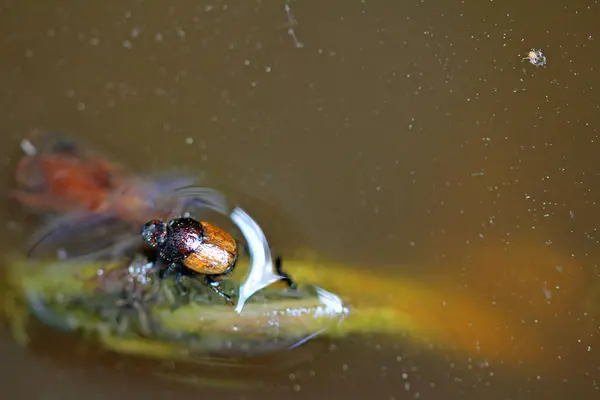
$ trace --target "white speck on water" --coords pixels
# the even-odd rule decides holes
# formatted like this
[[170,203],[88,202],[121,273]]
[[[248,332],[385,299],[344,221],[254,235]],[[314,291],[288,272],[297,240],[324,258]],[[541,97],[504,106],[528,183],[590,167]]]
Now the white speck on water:
[[28,140],[27,139],[23,139],[20,144],[20,146],[22,150],[26,155],[31,156],[36,155],[37,151],[36,147]]
[[128,49],[128,50],[132,48],[132,44],[129,40],[125,40],[122,42],[122,46],[127,49]]
[[194,143],[194,139],[191,137],[187,137],[185,140],[186,144],[190,145]]
[[97,37],[91,37],[89,41],[90,45],[95,46],[96,46],[100,43],[100,39]]
[[131,33],[131,37],[133,38],[137,38],[139,36],[141,29],[138,27],[136,27],[132,29]]
[[558,265],[555,267],[557,271],[562,273],[563,271],[563,267],[564,266]]
[[162,33],[158,32],[159,33],[156,33],[154,37],[155,41],[159,42],[163,40],[163,37]]
[[543,288],[543,292],[545,297],[546,297],[547,300],[550,300],[552,296],[552,294],[550,290],[546,288]]
[[297,37],[295,30],[295,27],[299,24],[295,17],[293,13],[289,4],[285,4],[284,9],[286,13],[288,21],[287,23],[288,27],[288,34],[293,40],[296,48],[303,48],[305,43],[300,42]]
[[86,109],[86,104],[83,102],[78,102],[77,105],[77,109],[78,111],[82,111]]

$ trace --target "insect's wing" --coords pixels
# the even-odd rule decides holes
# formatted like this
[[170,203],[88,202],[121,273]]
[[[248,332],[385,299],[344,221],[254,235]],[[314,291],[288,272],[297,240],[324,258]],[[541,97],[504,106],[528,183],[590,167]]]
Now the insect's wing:
[[38,231],[32,237],[27,244],[27,256],[32,259],[43,258],[73,259],[90,261],[94,260],[119,258],[134,250],[142,244],[139,234],[139,228],[111,213],[81,213],[70,215],[65,215],[50,220]]
[[105,212],[82,212],[66,214],[50,219],[31,239],[28,244],[28,257],[33,258],[57,257],[71,259],[94,260],[121,257],[138,249],[142,244],[140,233],[141,228],[148,220],[157,218],[168,219],[178,217],[188,210],[194,210],[195,216],[202,211],[212,211],[224,209],[225,201],[220,192],[210,189],[193,186],[197,179],[189,176],[171,173],[144,175],[131,180],[120,192],[116,192],[112,195]]

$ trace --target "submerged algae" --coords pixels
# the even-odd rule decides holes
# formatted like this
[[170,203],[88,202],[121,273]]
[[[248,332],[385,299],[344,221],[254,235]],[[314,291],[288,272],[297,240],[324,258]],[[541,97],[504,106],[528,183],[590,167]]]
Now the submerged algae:
[[[308,284],[301,285],[298,290],[288,290],[282,285],[275,283],[253,295],[239,314],[204,285],[191,279],[185,282],[191,288],[186,296],[181,295],[173,279],[156,280],[153,264],[139,257],[130,263],[34,262],[14,259],[7,271],[10,297],[3,302],[19,338],[25,339],[26,316],[29,312],[45,324],[64,331],[78,331],[96,337],[103,346],[121,353],[131,353],[160,358],[186,359],[209,354],[258,354],[292,347],[317,333],[332,328],[350,312],[340,298],[319,287]],[[240,285],[231,278],[223,281],[223,289],[234,295]]]
[[[254,294],[239,315],[232,307],[211,295],[213,291],[191,281],[190,300],[180,297],[173,281],[167,279],[161,284],[145,274],[140,262],[125,266],[112,263],[36,263],[15,259],[10,263],[9,274],[12,297],[3,303],[17,334],[24,331],[25,314],[32,312],[47,323],[54,323],[64,329],[83,331],[98,338],[103,346],[114,351],[158,358],[192,361],[206,356],[259,355],[296,346],[315,336],[338,338],[355,335],[380,334],[427,347],[443,348],[491,361],[498,360],[516,366],[540,362],[544,356],[538,331],[533,327],[523,326],[519,318],[456,288],[446,281],[423,283],[413,281],[399,274],[374,275],[366,276],[360,268],[310,260],[286,260],[285,267],[299,284],[300,290],[294,292],[277,282]],[[222,286],[235,296],[239,291],[238,271],[231,279],[225,279]],[[151,296],[124,296],[124,282],[135,282],[136,292]],[[156,330],[143,331],[144,321],[153,321],[149,326]],[[309,283],[320,283],[331,293]],[[123,274],[128,278],[107,279]]]

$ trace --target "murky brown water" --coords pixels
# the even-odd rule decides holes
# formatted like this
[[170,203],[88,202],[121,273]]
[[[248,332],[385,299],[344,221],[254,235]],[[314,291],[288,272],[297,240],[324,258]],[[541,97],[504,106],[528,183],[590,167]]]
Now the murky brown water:
[[[345,341],[309,361],[268,377],[269,385],[278,380],[284,389],[217,391],[191,388],[125,373],[118,358],[81,354],[62,338],[48,338],[45,351],[18,348],[6,332],[0,332],[0,384],[5,396],[31,399],[128,398],[163,399],[186,395],[208,398],[339,398],[528,399],[596,398],[600,389],[598,305],[591,300],[598,280],[597,198],[600,194],[598,83],[596,62],[600,61],[599,5],[593,2],[360,1],[292,2],[299,48],[289,34],[284,1],[179,2],[109,1],[85,4],[74,1],[0,1],[0,7],[1,157],[7,167],[2,189],[6,190],[21,138],[50,130],[63,130],[140,171],[170,166],[205,173],[210,184],[231,193],[263,226],[274,247],[283,253],[305,246],[330,259],[364,267],[366,274],[384,274],[393,267],[418,281],[441,283],[472,296],[474,301],[516,316],[540,336],[534,346],[541,357],[536,363],[518,366],[502,354],[485,364],[435,348],[421,350],[407,340],[364,338]],[[542,47],[549,60],[546,68],[537,68],[520,60],[531,47]],[[11,227],[2,233],[6,248],[23,240]],[[569,278],[554,278],[556,269],[569,268]],[[558,294],[551,306],[545,300],[552,293]]]

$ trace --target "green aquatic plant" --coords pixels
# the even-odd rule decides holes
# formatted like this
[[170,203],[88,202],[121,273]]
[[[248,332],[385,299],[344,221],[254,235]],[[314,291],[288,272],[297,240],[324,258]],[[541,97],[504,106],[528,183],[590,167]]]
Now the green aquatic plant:
[[[285,260],[285,266],[299,285],[298,290],[290,290],[282,283],[273,283],[253,294],[239,313],[201,283],[186,278],[187,296],[181,296],[173,278],[157,280],[151,264],[141,258],[128,262],[49,262],[12,259],[8,265],[3,308],[17,338],[26,343],[28,317],[32,315],[45,324],[66,331],[77,331],[96,339],[105,348],[116,352],[160,359],[198,362],[212,356],[262,355],[297,346],[314,337],[341,338],[353,335],[384,335],[393,340],[409,341],[418,346],[443,348],[490,360],[497,359],[517,365],[538,362],[542,356],[536,331],[522,326],[518,318],[474,297],[445,280],[438,282],[418,282],[396,273],[365,276],[363,269],[302,258]],[[246,265],[242,264],[233,276],[222,281],[223,289],[236,300]]]
[[[12,324],[16,336],[22,343],[27,341],[27,318],[32,315],[45,324],[63,331],[80,332],[97,339],[104,347],[122,353],[130,353],[159,358],[191,359],[209,354],[257,354],[291,347],[311,336],[334,327],[350,312],[339,297],[311,284],[304,284],[297,290],[288,290],[282,285],[274,284],[256,293],[239,314],[204,285],[191,279],[185,280],[190,289],[183,297],[173,278],[157,279],[153,264],[141,257],[129,262],[94,263],[68,262],[38,262],[15,260],[8,266],[4,305],[4,309]],[[240,284],[230,278],[223,281],[223,289],[234,294]]]

